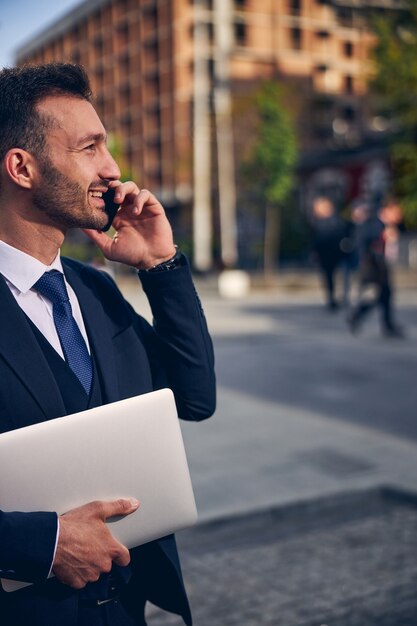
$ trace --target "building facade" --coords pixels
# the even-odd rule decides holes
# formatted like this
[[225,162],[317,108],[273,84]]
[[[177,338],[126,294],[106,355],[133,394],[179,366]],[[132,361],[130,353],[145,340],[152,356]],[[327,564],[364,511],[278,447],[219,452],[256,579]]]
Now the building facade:
[[[276,78],[293,81],[300,103],[297,125],[301,149],[300,175],[306,184],[318,173],[310,165],[318,154],[326,169],[326,154],[331,155],[336,151],[357,151],[359,146],[378,137],[378,120],[370,117],[367,108],[366,92],[372,36],[369,27],[369,10],[390,11],[395,0],[370,0],[366,3],[350,0],[182,0],[87,0],[18,50],[17,64],[56,61],[71,61],[84,64],[90,76],[98,110],[122,159],[122,167],[139,181],[140,185],[154,190],[169,207],[181,207],[179,222],[185,233],[189,233],[193,200],[198,194],[194,169],[205,143],[197,143],[201,127],[207,126],[209,165],[206,171],[211,205],[218,205],[218,172],[216,152],[216,113],[213,93],[218,82],[226,84],[230,102],[253,91],[261,79]],[[219,55],[222,25],[226,19],[230,33],[228,48]],[[235,140],[233,159],[239,160],[239,141]],[[219,13],[227,4],[227,11],[219,22]],[[231,133],[237,132],[230,112]],[[198,97],[206,101],[206,106],[198,107]],[[306,196],[315,192],[307,189]],[[208,220],[216,222],[216,215]]]

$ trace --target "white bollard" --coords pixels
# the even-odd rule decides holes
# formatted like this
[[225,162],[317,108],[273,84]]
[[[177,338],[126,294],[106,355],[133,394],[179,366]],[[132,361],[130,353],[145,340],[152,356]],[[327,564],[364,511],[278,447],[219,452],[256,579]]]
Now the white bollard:
[[219,295],[224,298],[241,298],[247,296],[250,290],[250,280],[249,276],[245,271],[239,270],[225,270],[219,275],[218,282],[218,287]]

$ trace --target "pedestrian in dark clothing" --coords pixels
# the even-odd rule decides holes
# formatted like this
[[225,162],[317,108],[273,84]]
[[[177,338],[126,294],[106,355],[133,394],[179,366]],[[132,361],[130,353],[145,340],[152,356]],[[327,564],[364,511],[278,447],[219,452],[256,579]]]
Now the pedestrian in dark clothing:
[[328,198],[324,197],[319,197],[314,200],[312,225],[313,231],[313,251],[322,277],[326,295],[327,304],[328,310],[335,310],[339,307],[335,295],[335,274],[342,261],[343,255],[341,244],[346,235],[346,231],[347,223],[335,213],[334,203]]
[[343,282],[343,304],[345,308],[350,306],[352,282],[352,277],[356,272],[358,268],[358,253],[356,245],[356,228],[354,222],[347,219],[344,223],[344,235],[340,242],[340,247],[342,255],[341,262],[341,266]]
[[[378,215],[374,214],[369,206],[365,202],[356,206],[353,211],[356,228],[356,244],[359,260],[359,296],[358,301],[348,317],[348,323],[352,332],[356,332],[366,316],[373,309],[379,306],[381,313],[382,330],[385,336],[396,337],[403,337],[402,330],[393,322],[391,277],[385,254],[385,225]],[[369,296],[369,288],[373,293]]]

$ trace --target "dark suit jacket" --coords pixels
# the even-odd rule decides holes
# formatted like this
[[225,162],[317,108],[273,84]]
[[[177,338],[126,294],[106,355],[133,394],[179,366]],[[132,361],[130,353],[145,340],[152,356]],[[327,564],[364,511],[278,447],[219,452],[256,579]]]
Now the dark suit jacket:
[[[215,407],[215,383],[212,346],[199,300],[192,283],[188,265],[170,271],[141,275],[142,284],[152,308],[154,323],[153,328],[132,309],[108,275],[69,259],[63,259],[64,271],[79,300],[91,346],[94,352],[106,402],[112,402],[167,386],[173,389],[180,417],[187,420],[201,420],[211,416]],[[56,514],[49,512],[25,513],[6,513],[0,511],[0,575],[39,583],[22,591],[7,594],[0,591],[0,622],[5,625],[4,616],[9,613],[15,617],[10,623],[43,626],[47,624],[71,625],[75,624],[78,592],[55,581],[44,582],[52,560],[56,533]],[[6,431],[65,415],[65,407],[55,379],[25,316],[0,275],[0,432]],[[144,547],[138,557],[141,561],[141,588],[154,603],[180,614],[189,622],[187,599],[184,593],[174,538],[169,537]],[[17,619],[18,606],[26,606],[27,613]]]

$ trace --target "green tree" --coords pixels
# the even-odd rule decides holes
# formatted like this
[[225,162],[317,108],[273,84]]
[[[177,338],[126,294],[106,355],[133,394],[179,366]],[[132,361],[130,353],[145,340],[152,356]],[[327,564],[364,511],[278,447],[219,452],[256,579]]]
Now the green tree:
[[283,103],[283,96],[281,87],[278,82],[270,80],[263,82],[254,94],[252,111],[253,115],[250,137],[242,161],[242,170],[245,181],[245,186],[250,186],[262,200],[264,210],[265,232],[263,249],[264,270],[266,274],[273,272],[279,253],[280,237],[283,209],[294,184],[294,170],[297,157],[297,143],[293,120],[289,112]]
[[374,29],[377,36],[377,42],[373,53],[375,64],[375,76],[372,82],[372,86],[380,101],[380,112],[390,120],[391,126],[394,130],[392,137],[391,154],[394,176],[394,190],[402,203],[407,226],[417,228],[417,56],[417,0],[409,0],[407,10],[398,11],[394,14],[378,16],[374,20]]
[[124,143],[122,139],[119,134],[113,133],[109,133],[108,138],[108,147],[111,154],[119,166],[121,173],[121,181],[133,180],[137,180],[137,177],[134,176],[130,167],[128,166],[125,152]]

